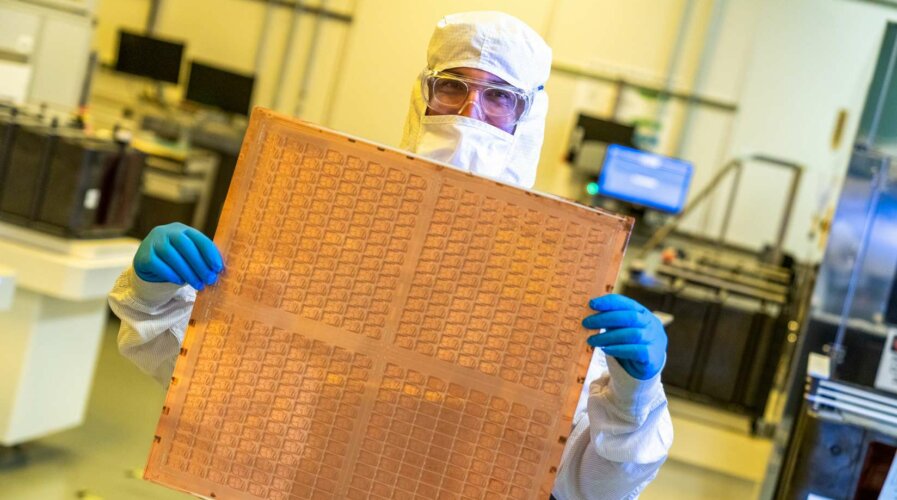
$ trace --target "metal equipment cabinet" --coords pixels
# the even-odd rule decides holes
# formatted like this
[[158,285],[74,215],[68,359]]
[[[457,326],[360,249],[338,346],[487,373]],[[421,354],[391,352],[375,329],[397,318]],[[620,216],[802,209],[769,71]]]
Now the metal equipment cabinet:
[[[3,336],[3,347],[0,351],[0,444],[10,446],[80,425],[84,418],[107,314],[106,297],[116,278],[130,263],[139,243],[134,239],[68,240],[0,222],[0,260],[10,271],[0,271],[0,330]],[[15,290],[10,304],[8,285],[15,274]]]

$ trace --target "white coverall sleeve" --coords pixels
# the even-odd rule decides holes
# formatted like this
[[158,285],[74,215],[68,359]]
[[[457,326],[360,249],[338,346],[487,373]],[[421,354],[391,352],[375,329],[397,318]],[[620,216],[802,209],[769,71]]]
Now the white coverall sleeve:
[[192,287],[166,283],[155,283],[144,281],[136,275],[132,267],[120,275],[108,297],[109,305],[121,322],[118,338],[119,352],[134,363],[144,372],[152,376],[164,386],[168,385],[192,311],[196,292]]
[[553,493],[557,500],[635,499],[655,476],[665,460],[673,438],[673,429],[659,374],[651,379],[643,381],[631,377],[614,358],[607,359],[602,351],[596,349],[592,359],[587,380],[574,417],[574,427],[566,443]]

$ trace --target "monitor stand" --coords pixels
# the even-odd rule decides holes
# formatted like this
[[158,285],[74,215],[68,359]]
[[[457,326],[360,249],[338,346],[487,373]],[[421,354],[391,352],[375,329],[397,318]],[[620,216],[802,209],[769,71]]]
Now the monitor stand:
[[167,109],[170,107],[165,98],[164,93],[164,83],[156,81],[151,81],[149,87],[145,87],[139,96],[139,100],[163,109]]

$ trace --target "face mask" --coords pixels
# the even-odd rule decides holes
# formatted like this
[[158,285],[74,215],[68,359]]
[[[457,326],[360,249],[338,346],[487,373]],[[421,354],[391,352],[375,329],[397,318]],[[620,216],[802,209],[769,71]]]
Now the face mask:
[[422,117],[420,134],[417,143],[416,153],[431,159],[452,165],[462,170],[506,182],[517,183],[517,178],[509,169],[507,163],[514,141],[513,135],[481,121],[468,117],[456,115],[440,115]]

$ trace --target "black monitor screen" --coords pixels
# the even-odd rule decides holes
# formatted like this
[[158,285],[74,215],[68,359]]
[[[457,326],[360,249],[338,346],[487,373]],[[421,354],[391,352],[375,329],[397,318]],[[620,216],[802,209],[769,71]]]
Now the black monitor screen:
[[156,80],[178,84],[184,44],[140,35],[122,30],[119,34],[118,54],[115,69],[118,71],[150,78]]
[[577,121],[577,127],[583,128],[583,141],[596,141],[611,144],[619,144],[624,146],[633,147],[635,146],[633,141],[635,130],[634,126],[617,122],[580,114]]
[[254,83],[254,76],[243,75],[212,66],[195,62],[191,62],[190,71],[186,95],[186,99],[193,102],[218,108],[231,113],[246,115],[249,111]]

